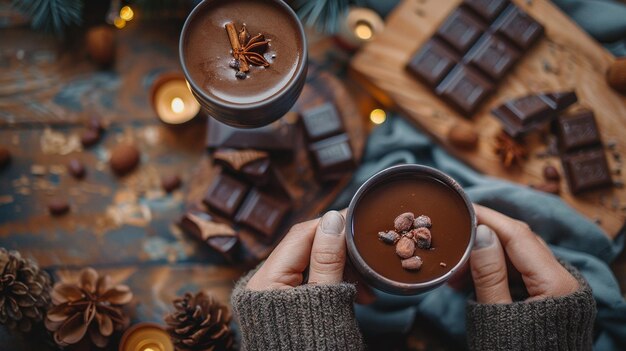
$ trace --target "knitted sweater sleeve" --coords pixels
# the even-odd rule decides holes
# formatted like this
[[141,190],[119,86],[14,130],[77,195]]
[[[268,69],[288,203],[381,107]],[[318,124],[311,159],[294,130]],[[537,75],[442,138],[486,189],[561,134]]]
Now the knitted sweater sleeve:
[[578,280],[580,287],[576,292],[562,297],[550,298],[529,302],[516,302],[509,304],[480,304],[473,302],[468,302],[467,313],[467,331],[469,350],[592,350],[593,328],[596,311],[596,306],[591,289],[587,283],[577,270],[567,264],[563,264],[570,273]]
[[327,285],[305,285],[287,289],[260,291],[254,291],[244,288],[255,271],[252,271],[237,283],[231,297],[231,301],[235,315],[238,319],[242,336],[242,350],[252,351],[259,350],[362,350],[364,346],[354,314],[353,303],[356,292],[354,285],[346,283]]

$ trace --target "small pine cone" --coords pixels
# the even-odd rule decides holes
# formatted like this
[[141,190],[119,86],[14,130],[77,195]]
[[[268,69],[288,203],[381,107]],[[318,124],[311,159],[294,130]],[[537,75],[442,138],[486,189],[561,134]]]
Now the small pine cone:
[[51,281],[49,275],[44,271],[39,269],[38,265],[33,261],[22,258],[18,252],[14,251],[10,252],[0,247],[0,323],[15,331],[27,332],[31,331],[33,325],[41,322],[50,303],[50,295]]
[[194,295],[190,293],[186,293],[182,298],[178,298],[172,302],[176,310],[165,317],[165,321],[168,325],[167,329],[175,345],[177,351],[216,351],[229,350],[233,349],[234,341],[233,335],[230,327],[231,315],[228,307],[216,300],[212,294],[202,291]]

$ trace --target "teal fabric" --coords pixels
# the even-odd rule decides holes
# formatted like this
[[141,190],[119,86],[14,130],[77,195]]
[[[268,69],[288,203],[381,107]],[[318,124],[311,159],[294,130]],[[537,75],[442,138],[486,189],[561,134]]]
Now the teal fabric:
[[[597,334],[593,347],[598,350],[626,350],[626,302],[621,295],[619,286],[608,265],[622,251],[624,238],[623,231],[614,242],[609,240],[598,226],[582,216],[556,196],[535,191],[527,187],[496,179],[479,174],[448,154],[402,118],[394,115],[385,123],[373,131],[366,146],[363,163],[355,173],[352,182],[334,203],[333,208],[345,208],[359,185],[376,172],[392,165],[404,163],[418,163],[438,168],[453,177],[464,187],[472,201],[493,208],[514,218],[527,222],[534,231],[545,239],[557,256],[570,263],[582,272],[592,288],[598,307],[596,323]],[[465,304],[471,292],[457,292],[446,285],[423,295],[412,297],[400,297],[377,292],[379,299],[371,306],[356,306],[356,314],[364,334],[407,331],[416,315],[420,314],[451,335],[461,349],[465,343]]]

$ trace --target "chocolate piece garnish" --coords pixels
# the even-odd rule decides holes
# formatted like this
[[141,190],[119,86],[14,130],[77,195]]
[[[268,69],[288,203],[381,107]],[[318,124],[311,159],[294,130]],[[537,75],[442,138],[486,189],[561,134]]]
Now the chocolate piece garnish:
[[197,239],[207,244],[212,248],[228,258],[231,258],[231,253],[236,246],[239,239],[237,234],[232,227],[222,223],[215,222],[211,216],[205,213],[197,211],[190,211],[185,214],[180,221],[179,226],[183,231]]
[[448,17],[438,29],[435,35],[441,38],[459,53],[467,52],[471,45],[473,45],[480,36],[485,28],[483,23],[471,13],[463,8],[456,8]]
[[563,115],[558,118],[557,123],[557,132],[561,149],[565,151],[569,151],[595,145],[599,145],[602,143],[601,138],[595,119],[593,112],[588,110],[584,110],[572,115]]
[[231,127],[220,122],[210,117],[208,129],[207,145],[209,149],[220,148],[253,149],[274,152],[293,153],[296,134],[296,124],[284,122],[280,120],[263,127],[259,128],[244,129]]
[[181,178],[177,175],[169,175],[161,178],[161,186],[163,190],[167,193],[170,193],[177,189],[181,187],[182,183],[182,182]]
[[289,203],[260,192],[256,189],[252,189],[246,198],[235,218],[236,222],[252,228],[259,232],[268,239],[274,238],[273,237],[289,210]]
[[53,216],[60,216],[64,215],[68,213],[70,209],[70,206],[66,199],[59,198],[54,198],[49,201],[47,205],[48,207],[49,213]]
[[412,228],[415,217],[413,213],[411,212],[407,212],[399,215],[394,219],[394,227],[396,231],[400,232],[404,232],[408,231]]
[[418,256],[415,256],[401,260],[402,269],[403,268],[409,270],[419,270],[421,267],[423,263],[422,259]]
[[419,48],[407,65],[407,69],[426,84],[432,88],[436,87],[450,71],[460,59],[458,55],[444,44],[438,38],[432,38]]
[[492,34],[485,34],[470,50],[464,58],[464,61],[468,64],[481,71],[495,81],[501,80],[504,76],[513,66],[519,58],[520,54],[514,47]]
[[204,203],[210,208],[224,214],[230,218],[234,217],[236,212],[248,191],[249,186],[244,183],[225,174],[219,174],[216,178],[208,190],[203,200]]
[[421,215],[417,217],[416,217],[413,224],[414,228],[431,228],[432,224],[431,218],[425,215]]
[[251,149],[238,150],[234,149],[217,149],[213,154],[214,159],[225,162],[229,167],[236,171],[240,171],[244,166],[254,161],[264,159],[268,159],[269,155],[268,152]]
[[316,172],[319,179],[323,181],[329,181],[339,179],[348,171],[354,169],[356,165],[347,134],[342,134],[315,143],[310,146],[310,151],[313,159]]
[[80,138],[81,143],[83,147],[87,148],[97,144],[101,137],[101,136],[100,132],[94,129],[86,129],[81,133]]
[[0,169],[1,169],[8,165],[11,161],[11,153],[9,149],[5,147],[0,146]]
[[340,115],[333,103],[328,102],[319,106],[303,111],[301,119],[303,123],[305,134],[310,142],[316,141],[339,134],[343,133],[344,131],[342,120]]
[[86,169],[81,161],[77,159],[72,159],[68,162],[67,167],[68,173],[73,177],[77,179],[81,179],[85,177],[86,173]]
[[405,236],[402,236],[396,244],[396,254],[400,257],[405,259],[411,257],[415,251],[416,245],[415,241],[412,239]]
[[457,122],[452,126],[448,132],[447,137],[448,141],[453,145],[461,149],[469,150],[477,148],[479,136],[472,125],[468,123]]
[[447,77],[442,82],[436,89],[437,94],[455,107],[465,116],[469,116],[473,114],[479,106],[494,89],[493,84],[478,72],[469,67],[457,65]]
[[588,190],[612,186],[613,184],[604,151],[601,147],[591,149],[565,155],[562,158],[563,167],[570,190],[575,195]]
[[128,174],[134,170],[138,165],[140,161],[140,154],[138,149],[132,144],[121,144],[114,147],[111,151],[109,162],[111,168],[114,173],[118,176],[123,176]]
[[251,38],[248,34],[245,23],[238,34],[234,23],[231,22],[224,24],[231,44],[232,51],[232,55],[238,62],[238,73],[237,78],[242,79],[246,76],[239,73],[248,73],[250,65],[268,67],[270,64],[263,55],[267,49],[269,42],[261,33]]
[[499,15],[509,2],[510,1],[504,0],[464,0],[463,4],[473,11],[478,15],[484,20],[488,22],[491,22]]
[[379,240],[386,244],[394,244],[400,239],[400,235],[396,232],[392,230],[388,231],[383,231],[378,233],[378,236]]
[[501,34],[523,50],[527,49],[542,36],[544,30],[543,26],[515,5],[510,5],[496,20],[492,26],[492,28],[496,33]]

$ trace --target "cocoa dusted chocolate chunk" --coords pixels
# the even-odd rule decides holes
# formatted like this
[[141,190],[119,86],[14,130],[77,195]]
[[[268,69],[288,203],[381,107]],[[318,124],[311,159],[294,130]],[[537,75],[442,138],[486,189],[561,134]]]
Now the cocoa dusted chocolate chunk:
[[422,267],[423,263],[422,259],[418,256],[415,256],[401,260],[402,269],[403,268],[409,270],[418,270]]
[[252,189],[249,193],[236,216],[235,221],[259,232],[268,239],[272,239],[289,211],[289,202],[276,198],[261,192],[256,189]]
[[207,245],[227,258],[232,260],[232,255],[239,241],[238,233],[229,225],[215,221],[213,217],[206,213],[198,211],[191,211],[184,214],[179,223],[179,227],[186,233],[196,239],[207,244]]
[[1,169],[7,166],[11,161],[11,153],[9,149],[5,147],[1,146],[0,147],[0,169]]
[[562,157],[563,167],[570,190],[574,194],[578,194],[585,191],[599,188],[612,187],[613,183],[604,151],[602,147],[599,147],[564,155]]
[[557,133],[559,140],[559,144],[562,150],[567,152],[585,147],[601,145],[602,141],[596,121],[593,112],[589,110],[584,110],[571,115],[563,115],[558,118],[557,123]]
[[218,175],[208,190],[203,200],[203,201],[208,207],[225,215],[232,219],[241,204],[249,189],[249,185],[223,173]]
[[180,176],[176,175],[169,175],[161,178],[161,186],[163,190],[167,193],[170,193],[177,189],[181,187],[182,183]]
[[394,223],[394,227],[396,231],[400,232],[404,232],[408,231],[412,228],[415,217],[413,213],[411,212],[407,212],[401,214],[395,218]]
[[109,164],[113,172],[118,176],[124,176],[130,173],[139,165],[140,161],[140,152],[134,144],[128,143],[123,143],[125,144],[120,144],[114,147],[111,151],[109,162]]
[[400,234],[392,230],[388,231],[383,231],[378,233],[378,237],[383,243],[388,244],[395,244],[400,238]]
[[47,205],[49,213],[53,216],[61,216],[67,214],[70,210],[70,205],[67,200],[66,200],[62,198],[55,198],[48,201]]
[[83,163],[78,159],[74,158],[69,161],[67,165],[67,169],[69,174],[73,177],[77,179],[82,179],[85,177],[86,173],[86,169]]
[[305,110],[302,112],[301,119],[307,139],[311,142],[317,141],[326,138],[343,133],[344,129],[342,119],[334,104],[330,102],[328,102],[310,109]]
[[407,258],[412,257],[414,253],[416,248],[416,244],[414,240],[405,236],[404,236],[400,238],[396,244],[396,253],[399,257],[403,258]]

